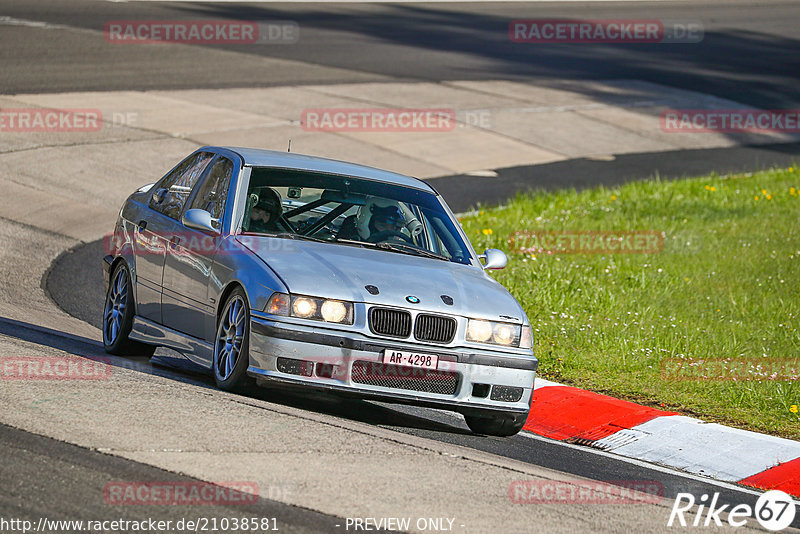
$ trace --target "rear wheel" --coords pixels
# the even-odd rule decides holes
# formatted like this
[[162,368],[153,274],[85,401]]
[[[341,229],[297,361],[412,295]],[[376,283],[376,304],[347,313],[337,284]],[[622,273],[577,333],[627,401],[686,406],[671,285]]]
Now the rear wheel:
[[496,415],[479,416],[473,415],[463,415],[468,426],[474,433],[479,434],[493,436],[506,437],[515,435],[521,431],[527,419],[526,415],[522,414],[511,414],[503,415],[500,414]]
[[243,391],[254,383],[246,374],[249,363],[249,335],[250,315],[246,296],[242,288],[237,288],[229,296],[217,321],[217,330],[215,341],[213,359],[213,369],[215,381],[219,388],[228,391]]
[[156,347],[129,339],[129,335],[132,328],[134,313],[133,295],[129,270],[125,262],[120,262],[112,273],[107,291],[103,316],[103,342],[105,351],[111,354],[127,356],[152,356]]

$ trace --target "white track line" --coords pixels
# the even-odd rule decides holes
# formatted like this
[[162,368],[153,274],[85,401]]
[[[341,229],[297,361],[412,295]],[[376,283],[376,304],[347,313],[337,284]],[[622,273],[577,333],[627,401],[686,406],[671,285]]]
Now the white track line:
[[742,480],[778,465],[800,457],[800,442],[778,437],[706,422],[686,416],[673,415],[657,417],[621,433],[630,434],[631,439],[622,441],[614,435],[598,440],[595,445],[619,455],[670,466],[686,471],[732,482]]
[[518,435],[523,437],[553,444],[555,443],[561,446],[607,458],[615,459],[627,463],[651,470],[699,482],[725,489],[742,492],[755,496],[760,496],[763,492],[758,490],[703,476],[676,470],[671,468],[624,456],[619,455],[590,447],[572,444],[566,442],[543,437],[523,430]]

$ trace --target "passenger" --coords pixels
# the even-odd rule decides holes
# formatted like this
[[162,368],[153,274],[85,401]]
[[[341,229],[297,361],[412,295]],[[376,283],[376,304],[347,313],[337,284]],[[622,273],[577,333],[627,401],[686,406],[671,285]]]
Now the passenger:
[[391,237],[402,237],[405,241],[409,238],[403,234],[402,230],[407,224],[402,210],[397,205],[392,205],[381,207],[375,204],[372,208],[372,215],[368,224],[369,234],[366,241],[373,242],[383,241]]

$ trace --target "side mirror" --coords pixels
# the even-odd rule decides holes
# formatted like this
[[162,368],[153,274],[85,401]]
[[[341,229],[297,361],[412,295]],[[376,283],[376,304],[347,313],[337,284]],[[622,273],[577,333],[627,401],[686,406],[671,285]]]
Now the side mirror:
[[220,231],[212,225],[216,220],[212,218],[210,213],[201,209],[188,209],[183,215],[181,219],[182,224],[188,228],[210,233],[214,235],[219,235]]
[[498,249],[486,249],[484,253],[478,257],[484,261],[484,269],[502,269],[507,266],[508,260],[506,254],[502,251]]

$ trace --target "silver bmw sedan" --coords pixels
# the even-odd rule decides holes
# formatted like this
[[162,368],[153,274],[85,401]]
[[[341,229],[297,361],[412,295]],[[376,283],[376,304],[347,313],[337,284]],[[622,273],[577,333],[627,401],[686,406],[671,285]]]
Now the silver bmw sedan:
[[508,436],[518,433],[527,419],[538,362],[533,354],[531,325],[519,303],[485,271],[506,266],[506,254],[493,248],[478,256],[448,206],[431,186],[417,179],[369,167],[303,155],[234,147],[205,147],[195,151],[154,184],[143,186],[124,202],[114,232],[107,238],[104,265],[107,289],[103,320],[103,339],[106,352],[119,355],[151,355],[157,346],[169,347],[212,373],[219,389],[239,390],[253,383],[266,386],[280,382],[366,398],[452,410],[463,414],[469,427],[478,434]]

